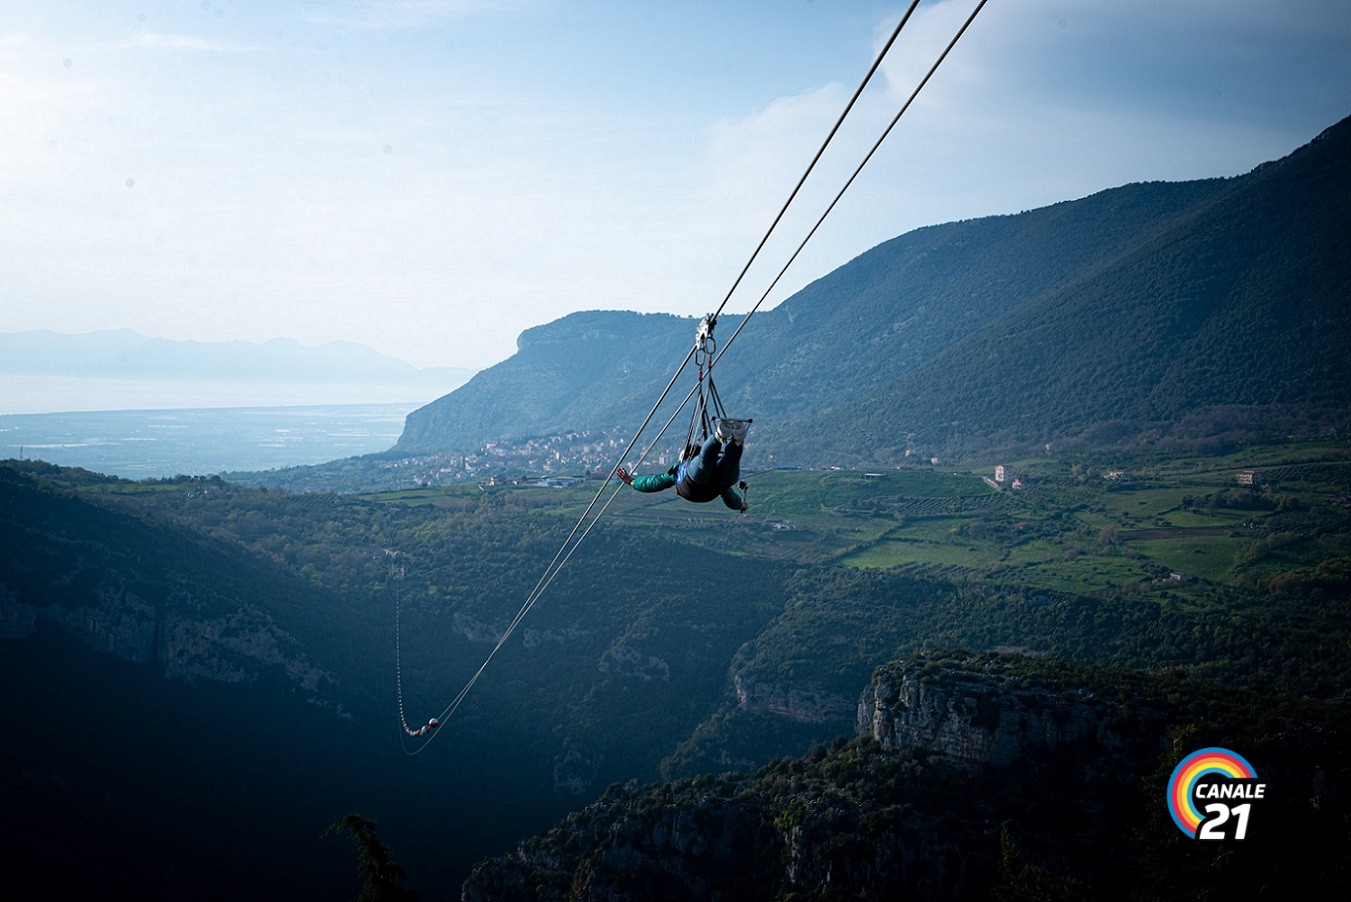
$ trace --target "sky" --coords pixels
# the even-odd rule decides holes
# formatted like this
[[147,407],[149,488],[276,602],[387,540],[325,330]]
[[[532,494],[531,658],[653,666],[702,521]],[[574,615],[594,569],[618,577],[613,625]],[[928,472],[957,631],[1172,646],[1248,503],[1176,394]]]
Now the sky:
[[[719,306],[908,4],[870,0],[333,0],[181,0],[4,0],[0,23],[0,331],[133,329],[148,336],[197,341],[356,341],[419,366],[486,367],[513,354],[518,333],[580,309],[618,309],[697,316]],[[1130,182],[1236,176],[1293,150],[1351,112],[1351,4],[1341,0],[990,0],[769,299],[768,306],[881,242],[921,226],[1032,209]],[[749,310],[975,5],[977,0],[924,0],[727,310]]]

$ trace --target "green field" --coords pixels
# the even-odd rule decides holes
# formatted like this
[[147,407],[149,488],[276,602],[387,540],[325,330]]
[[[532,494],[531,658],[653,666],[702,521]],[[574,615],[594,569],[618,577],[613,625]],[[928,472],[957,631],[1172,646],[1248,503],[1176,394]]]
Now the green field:
[[[748,470],[750,513],[731,512],[718,502],[693,506],[671,492],[648,495],[589,479],[566,487],[546,487],[531,479],[500,486],[454,486],[396,491],[366,496],[387,504],[438,507],[450,513],[483,505],[508,507],[553,522],[575,522],[590,505],[609,529],[651,530],[675,540],[733,553],[806,564],[835,563],[862,570],[895,568],[1073,593],[1164,591],[1180,597],[1201,597],[1210,588],[1309,573],[1351,556],[1351,450],[1339,444],[1262,447],[1224,456],[1093,463],[1046,458],[1017,461],[1022,490],[1000,489],[991,484],[992,470],[957,474],[924,467],[868,473],[842,470]],[[129,494],[166,491],[173,483],[167,481],[100,483],[91,491]],[[1259,473],[1257,486],[1240,486],[1237,474],[1248,469]],[[222,485],[206,481],[202,491],[221,491]]]
[[[1116,462],[1100,467],[1031,458],[1018,463],[1023,490],[994,489],[983,477],[994,472],[953,473],[924,468],[867,473],[841,470],[769,471],[749,474],[751,512],[743,516],[726,510],[719,502],[693,506],[674,496],[620,492],[605,516],[623,525],[677,531],[682,540],[808,563],[835,561],[856,568],[904,568],[963,574],[1019,585],[1074,592],[1158,589],[1187,594],[1206,584],[1230,585],[1245,572],[1269,572],[1278,553],[1280,568],[1316,566],[1340,547],[1316,536],[1341,529],[1343,480],[1351,474],[1346,447],[1306,445],[1258,449],[1217,458],[1172,458],[1126,466],[1127,477],[1108,480],[1103,474],[1122,467]],[[596,484],[551,491],[568,502],[552,511],[575,515],[595,493]],[[1238,485],[1239,471],[1257,469],[1260,483],[1252,489]],[[1279,549],[1267,550],[1273,531],[1286,537]]]

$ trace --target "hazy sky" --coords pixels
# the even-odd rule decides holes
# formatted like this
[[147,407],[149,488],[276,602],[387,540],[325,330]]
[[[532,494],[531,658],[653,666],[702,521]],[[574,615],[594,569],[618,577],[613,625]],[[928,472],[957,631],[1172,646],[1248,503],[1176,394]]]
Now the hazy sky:
[[[355,340],[418,365],[486,366],[511,355],[518,332],[578,309],[627,309],[696,315],[716,308],[905,6],[871,0],[345,0],[341,2],[194,0],[3,0],[0,24],[0,331],[126,329],[179,340]],[[1351,4],[1343,0],[992,0],[773,298],[773,302],[880,242],[922,225],[1033,208],[1133,181],[1236,175],[1290,151],[1351,112]],[[802,215],[785,222],[784,239],[795,244],[976,1],[926,0],[802,201]],[[744,311],[757,299],[789,251],[775,243],[728,309]]]

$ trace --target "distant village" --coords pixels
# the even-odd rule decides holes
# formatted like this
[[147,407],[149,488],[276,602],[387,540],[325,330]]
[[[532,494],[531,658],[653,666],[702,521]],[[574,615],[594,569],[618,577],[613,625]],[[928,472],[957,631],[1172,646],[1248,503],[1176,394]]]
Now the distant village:
[[[486,443],[475,452],[413,456],[391,461],[386,466],[413,469],[418,486],[473,483],[490,486],[509,481],[519,482],[519,474],[528,473],[536,477],[531,482],[546,485],[568,485],[583,481],[580,475],[604,468],[603,477],[625,444],[620,439],[592,431],[574,431],[561,434],[515,441],[495,441]],[[663,454],[657,462],[662,467],[669,466]]]
[[[587,430],[580,430],[514,441],[502,440],[489,442],[472,452],[412,455],[385,461],[384,467],[412,471],[414,480],[420,486],[476,483],[486,488],[507,484],[554,486],[572,485],[590,479],[605,479],[628,441],[615,433]],[[644,472],[661,472],[676,464],[678,441],[662,441],[662,450],[653,452],[641,465]],[[940,465],[939,457],[923,458],[906,453],[917,465]],[[642,449],[637,449],[628,456],[626,463],[632,464]],[[840,465],[826,468],[841,471]],[[799,469],[795,467],[775,467],[779,469]],[[881,473],[863,474],[875,477]]]
[[[627,441],[604,431],[580,430],[516,441],[500,440],[486,443],[475,452],[420,455],[390,460],[385,463],[386,467],[413,470],[415,482],[421,486],[476,483],[486,488],[506,484],[550,486],[574,485],[589,479],[605,479]],[[1026,477],[1009,464],[994,466],[993,474],[980,477],[991,487],[1003,491],[1021,492],[1027,488]],[[676,462],[676,454],[668,447],[644,461],[643,468],[648,472],[664,471]],[[1263,482],[1259,471],[1246,469],[1236,472],[1236,483],[1241,486],[1257,486]],[[1129,470],[1111,469],[1101,474],[1103,479],[1112,482],[1127,482],[1136,478]],[[941,465],[940,458],[920,458],[916,462],[933,466]],[[864,478],[879,478],[883,473],[863,473]],[[638,452],[634,452],[626,463],[632,463]]]

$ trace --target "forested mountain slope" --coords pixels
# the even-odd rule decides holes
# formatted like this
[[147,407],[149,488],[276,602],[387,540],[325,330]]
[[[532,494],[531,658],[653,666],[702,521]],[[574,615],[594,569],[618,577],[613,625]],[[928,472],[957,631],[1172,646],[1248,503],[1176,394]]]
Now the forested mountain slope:
[[515,356],[478,374],[460,389],[410,414],[397,448],[402,451],[470,451],[491,440],[524,438],[556,432],[634,428],[661,391],[653,388],[668,360],[678,364],[692,342],[694,322],[670,315],[594,311],[577,313],[522,333]]
[[1344,343],[1351,321],[1351,122],[1344,121],[1289,157],[1227,183],[1222,192],[1109,267],[966,338],[950,352],[882,387],[875,398],[861,399],[815,420],[816,432],[833,435],[861,416],[876,417],[923,442],[945,444],[959,436],[1006,437],[1029,444],[1096,434],[1097,440],[1148,430],[1180,440],[1222,436],[1229,431],[1267,439],[1345,427],[1351,407],[1351,360]]
[[[920,229],[865,253],[752,321],[720,367],[719,385],[730,410],[757,418],[757,443],[779,463],[894,462],[910,447],[968,450],[1036,444],[1089,434],[1132,437],[1188,417],[1192,433],[1257,432],[1252,413],[1288,432],[1311,431],[1310,419],[1346,419],[1348,363],[1335,340],[1348,326],[1348,184],[1351,126],[1344,121],[1292,155],[1234,179],[1129,185],[1044,209]],[[397,450],[405,453],[472,450],[485,442],[583,429],[630,433],[662,389],[693,338],[693,319],[619,313],[579,313],[523,334],[517,354],[447,397],[410,414]],[[1234,404],[1248,409],[1238,423],[1207,421],[1205,411]],[[728,316],[718,329],[727,338],[739,321]]]

